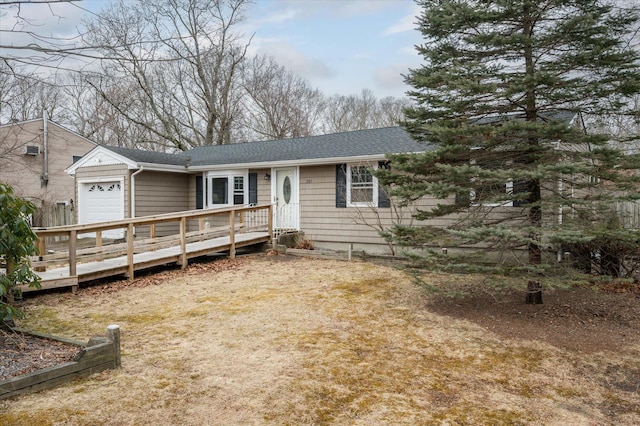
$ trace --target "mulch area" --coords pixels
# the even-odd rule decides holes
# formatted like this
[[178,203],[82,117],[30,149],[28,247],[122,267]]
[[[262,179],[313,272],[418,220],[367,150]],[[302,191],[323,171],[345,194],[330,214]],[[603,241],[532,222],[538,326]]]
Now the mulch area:
[[4,329],[0,329],[0,380],[7,380],[37,370],[62,364],[73,360],[81,348],[75,346],[52,340],[38,337],[11,330]]

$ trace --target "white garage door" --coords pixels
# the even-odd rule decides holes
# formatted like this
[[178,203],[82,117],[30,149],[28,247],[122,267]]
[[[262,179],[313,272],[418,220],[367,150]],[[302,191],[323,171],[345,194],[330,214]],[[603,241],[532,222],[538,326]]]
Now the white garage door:
[[[117,181],[114,182],[87,183],[83,184],[83,198],[80,207],[80,213],[81,223],[91,223],[118,220],[124,219],[124,202],[123,191],[121,183]],[[123,238],[124,234],[124,229],[103,231],[103,238]]]

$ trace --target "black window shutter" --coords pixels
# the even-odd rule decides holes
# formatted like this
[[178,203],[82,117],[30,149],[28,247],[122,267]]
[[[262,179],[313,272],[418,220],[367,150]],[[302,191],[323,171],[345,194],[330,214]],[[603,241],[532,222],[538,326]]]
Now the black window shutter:
[[258,203],[258,199],[257,186],[258,188],[257,179],[257,173],[249,173],[249,204],[253,205],[257,205]]
[[[529,181],[525,179],[513,180],[513,195],[520,194],[529,192]],[[528,202],[528,200],[514,199],[517,197],[514,197],[513,203],[513,207],[518,207],[525,206]]]
[[346,192],[347,188],[346,187],[347,183],[346,164],[336,164],[336,208],[346,208]]
[[[378,184],[378,207],[387,208],[391,206],[390,200],[387,192],[385,188]],[[379,161],[379,168],[388,170],[390,167],[390,163],[387,161]]]
[[469,207],[471,203],[471,197],[469,192],[464,192],[462,193],[456,193],[455,196],[455,200],[454,202],[456,206],[465,207]]
[[203,177],[201,176],[195,176],[195,181],[196,203],[196,209],[202,209],[204,208],[203,197]]

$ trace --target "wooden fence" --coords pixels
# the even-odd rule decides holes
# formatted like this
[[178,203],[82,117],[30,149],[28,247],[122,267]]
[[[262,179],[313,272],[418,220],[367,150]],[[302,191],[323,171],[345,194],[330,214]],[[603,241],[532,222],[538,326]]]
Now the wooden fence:
[[640,229],[640,202],[617,202],[616,205],[616,211],[624,228],[629,229]]
[[33,218],[33,227],[43,227],[45,228],[70,225],[74,224],[74,217],[73,206],[69,204],[59,203],[52,204],[51,202],[41,207]]

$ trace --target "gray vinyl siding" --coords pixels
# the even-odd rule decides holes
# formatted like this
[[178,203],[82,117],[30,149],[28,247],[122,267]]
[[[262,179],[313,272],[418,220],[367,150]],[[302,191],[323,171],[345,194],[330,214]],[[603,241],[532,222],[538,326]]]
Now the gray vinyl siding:
[[196,210],[196,186],[195,182],[196,180],[196,176],[202,176],[202,173],[198,173],[196,174],[186,175],[187,181],[187,206],[186,210]]
[[[390,208],[355,208],[351,207],[339,208],[335,207],[336,191],[336,178],[335,165],[324,166],[302,167],[300,171],[300,227],[309,240],[321,242],[367,244],[385,244],[384,240],[379,236],[377,230],[366,224],[380,223],[386,228],[398,221],[392,216],[394,210]],[[425,208],[435,204],[435,200],[426,200],[420,206]],[[411,220],[409,211],[404,211],[403,223],[407,223]]]
[[313,241],[367,243],[380,243],[381,239],[373,229],[364,225],[356,224],[355,210],[350,208],[336,208],[335,201],[336,184],[335,179],[335,165],[300,168],[300,228],[304,231],[307,238]]
[[[153,172],[143,171],[135,176],[135,216],[137,217],[184,211],[189,209],[191,204],[195,204],[195,189],[191,198],[189,192],[190,181],[195,179],[193,175],[174,173]],[[179,222],[156,225],[156,236],[162,236],[179,233]],[[136,236],[149,236],[148,227],[136,229]]]
[[272,199],[271,194],[271,180],[266,180],[264,175],[268,174],[271,175],[271,169],[251,169],[248,173],[257,173],[257,184],[258,188],[257,192],[258,200],[258,205],[263,205],[270,204]]

